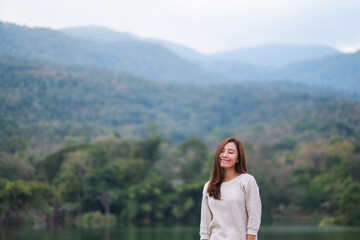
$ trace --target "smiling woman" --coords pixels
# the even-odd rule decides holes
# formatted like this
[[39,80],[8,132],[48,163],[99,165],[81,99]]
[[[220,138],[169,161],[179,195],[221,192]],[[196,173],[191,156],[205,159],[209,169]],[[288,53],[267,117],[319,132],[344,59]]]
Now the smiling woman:
[[201,239],[229,239],[252,240],[257,239],[257,233],[260,227],[261,213],[261,203],[258,186],[254,177],[247,173],[246,160],[244,149],[240,141],[234,138],[228,138],[221,142],[217,149],[214,160],[210,181],[204,185],[202,203],[201,214],[200,233]]

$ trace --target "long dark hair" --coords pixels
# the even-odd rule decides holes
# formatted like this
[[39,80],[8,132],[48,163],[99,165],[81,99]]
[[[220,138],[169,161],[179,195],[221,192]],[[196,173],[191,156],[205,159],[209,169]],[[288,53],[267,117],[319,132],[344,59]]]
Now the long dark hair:
[[235,164],[235,171],[239,173],[245,173],[249,172],[247,170],[245,152],[242,144],[239,139],[233,138],[227,138],[220,143],[215,154],[214,159],[211,176],[210,179],[207,189],[207,191],[212,198],[220,200],[221,198],[220,188],[222,183],[224,179],[224,172],[223,168],[220,167],[220,154],[223,149],[227,143],[232,142],[236,145],[238,154],[238,161],[240,161]]

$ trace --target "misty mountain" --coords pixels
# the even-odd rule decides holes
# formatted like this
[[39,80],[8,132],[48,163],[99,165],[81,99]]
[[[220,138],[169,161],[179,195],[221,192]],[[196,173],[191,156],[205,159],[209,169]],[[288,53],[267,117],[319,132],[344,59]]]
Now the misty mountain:
[[[7,23],[0,23],[0,53],[32,59],[43,59],[61,63],[94,66],[119,72],[124,72],[157,81],[187,84],[198,84],[265,81],[283,81],[303,83],[314,86],[343,90],[349,93],[359,93],[359,53],[349,54],[334,53],[331,49],[324,48],[322,54],[328,53],[329,55],[289,64],[284,67],[262,66],[251,64],[235,58],[231,60],[215,59],[218,57],[204,55],[184,46],[160,40],[143,40],[127,33],[118,33],[108,29],[93,27],[75,28],[71,29],[73,38],[63,32],[40,28],[29,28]],[[308,46],[304,48],[291,46],[288,50],[294,53],[293,49],[302,50],[309,53],[304,55],[309,56],[312,48]],[[319,56],[321,48],[316,47],[312,56]],[[101,31],[105,32],[101,39],[96,37]],[[277,47],[280,55],[286,48]],[[274,53],[274,60],[278,54]]]
[[76,38],[84,39],[89,40],[105,43],[107,43],[119,41],[137,41],[141,39],[131,33],[123,32],[117,32],[105,27],[93,26],[82,26],[80,27],[73,27],[69,28],[61,29],[61,33],[62,32],[69,36]]
[[187,60],[200,63],[203,62],[207,62],[209,58],[208,55],[207,55],[200,53],[193,49],[180,44],[174,43],[171,42],[158,39],[147,39],[147,41],[153,42],[161,45],[165,47],[173,52],[179,56]]
[[143,77],[158,81],[174,82],[195,84],[200,83],[209,83],[215,81],[215,77],[199,67],[183,59],[164,47],[158,44],[141,41],[120,41],[103,43],[70,37],[62,32],[41,28],[31,28],[23,27],[12,24],[0,22],[0,53],[29,58],[38,59],[44,59],[69,64],[92,65],[121,72],[128,72]]
[[107,43],[118,41],[122,41],[126,40],[131,41],[140,41],[153,43],[161,45],[172,51],[172,52],[185,59],[193,61],[206,61],[207,56],[196,51],[186,46],[159,39],[151,38],[141,38],[129,33],[118,32],[105,27],[93,26],[86,26],[84,27],[79,27],[67,28],[60,30],[65,34],[72,37]]
[[280,70],[273,74],[273,78],[282,79],[295,82],[299,82],[313,86],[320,86],[326,88],[333,88],[346,91],[350,93],[356,92],[360,92],[359,85],[360,87],[360,51],[352,54],[339,54],[318,59],[296,63],[288,66]]
[[281,68],[267,67],[261,67],[252,65],[238,61],[219,61],[204,63],[203,65],[205,69],[216,74],[225,76],[229,80],[237,82],[242,82],[246,81],[257,82],[263,81],[270,82],[275,81],[294,82],[319,87],[338,90],[346,92],[348,94],[360,93],[359,85],[360,83],[360,50],[356,53],[350,54],[338,54],[311,60],[294,63]]
[[123,41],[124,39],[131,40],[140,40],[159,44],[165,47],[185,59],[205,63],[213,63],[215,62],[224,64],[229,63],[240,62],[262,67],[265,66],[282,67],[288,64],[306,60],[319,58],[340,53],[338,50],[330,47],[318,45],[310,45],[306,46],[282,44],[274,44],[256,47],[252,47],[244,48],[223,52],[208,55],[200,53],[195,50],[183,45],[159,39],[142,39],[131,34],[119,32],[106,28],[94,26],[89,26],[85,27],[76,27],[69,29],[63,29],[62,31],[70,36],[79,38],[99,41],[104,42]]
[[243,48],[235,50],[213,54],[210,56],[213,61],[236,61],[245,62],[257,66],[266,66],[283,67],[289,64],[301,61],[320,58],[332,55],[339,54],[340,52],[333,48],[325,46],[316,45],[302,46],[282,44],[273,44],[269,45],[255,47]]

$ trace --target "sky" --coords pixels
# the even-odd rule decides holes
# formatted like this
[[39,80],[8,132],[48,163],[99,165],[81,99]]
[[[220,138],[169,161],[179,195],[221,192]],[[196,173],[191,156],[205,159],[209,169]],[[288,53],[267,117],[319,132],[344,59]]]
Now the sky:
[[72,27],[93,25],[107,27],[120,32],[128,32],[144,38],[156,38],[166,40],[184,45],[203,53],[211,53],[236,49],[246,47],[278,43],[305,45],[315,44],[331,46],[345,52],[354,52],[360,49],[360,0],[354,0],[215,0],[55,0],[0,0],[0,21],[13,23],[30,27],[43,27],[57,29]]

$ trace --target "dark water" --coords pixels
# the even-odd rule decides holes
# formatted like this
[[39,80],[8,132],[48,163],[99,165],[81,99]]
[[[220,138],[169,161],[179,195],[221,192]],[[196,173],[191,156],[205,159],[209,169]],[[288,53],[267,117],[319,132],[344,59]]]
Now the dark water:
[[[173,227],[169,228],[161,227],[147,227],[143,228],[129,227],[102,229],[78,229],[74,228],[42,229],[36,229],[29,227],[21,228],[0,229],[0,239],[3,240],[170,240],[195,240],[199,239],[198,231],[198,227]],[[298,226],[266,226],[261,228],[259,235],[259,240],[345,240],[360,240],[360,228],[340,227],[324,227],[308,226],[304,227]]]

